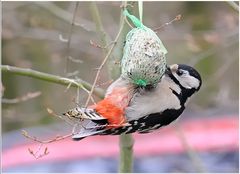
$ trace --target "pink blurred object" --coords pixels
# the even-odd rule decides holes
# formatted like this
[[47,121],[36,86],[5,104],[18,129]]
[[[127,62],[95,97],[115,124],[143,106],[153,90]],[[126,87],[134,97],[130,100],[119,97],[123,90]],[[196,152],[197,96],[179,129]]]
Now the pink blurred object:
[[[50,152],[48,155],[36,160],[33,156],[29,154],[28,149],[37,150],[39,144],[35,143],[18,146],[8,149],[2,152],[2,167],[5,168],[21,165],[52,161],[56,161],[80,159],[95,157],[117,157],[119,151],[118,140],[118,136],[97,136],[84,139],[80,141],[72,141],[71,139],[67,139],[48,144],[47,145]],[[199,151],[222,150],[231,150],[238,149],[239,145],[239,121],[237,116],[229,116],[225,117],[206,119],[190,120],[180,123],[181,128],[188,143],[194,150]],[[149,134],[133,134],[135,140],[134,149],[134,154],[136,157],[150,155],[159,155],[165,153],[180,153],[185,151],[184,147],[176,131],[178,130],[172,125]],[[43,146],[43,150],[47,146]]]

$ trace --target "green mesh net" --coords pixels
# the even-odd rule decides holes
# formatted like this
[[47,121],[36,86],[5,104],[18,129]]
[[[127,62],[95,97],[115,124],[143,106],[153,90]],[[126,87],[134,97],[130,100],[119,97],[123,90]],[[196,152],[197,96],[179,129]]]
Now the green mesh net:
[[125,43],[123,56],[121,64],[122,70],[122,77],[129,79],[133,83],[140,86],[145,86],[150,84],[153,85],[159,82],[165,72],[166,68],[166,58],[165,54],[168,54],[166,49],[159,38],[154,31],[149,28],[145,26],[134,16],[130,14],[125,9],[124,14],[131,19],[133,23],[136,27],[129,32],[126,37],[126,43]]

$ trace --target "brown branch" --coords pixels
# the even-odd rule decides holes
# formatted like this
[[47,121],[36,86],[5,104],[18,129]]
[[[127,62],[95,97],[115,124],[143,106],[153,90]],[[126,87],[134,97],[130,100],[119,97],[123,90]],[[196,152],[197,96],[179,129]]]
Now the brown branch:
[[98,87],[111,84],[113,81],[114,80],[108,80],[108,81],[101,83],[95,86]]
[[91,45],[96,48],[99,48],[104,49],[104,47],[103,47],[95,42],[96,41],[90,40],[90,45]]
[[181,142],[184,148],[185,148],[188,155],[191,160],[194,167],[196,168],[197,172],[201,173],[205,173],[206,171],[205,167],[204,167],[202,162],[201,160],[194,149],[191,146],[188,142],[184,134],[184,133],[181,128],[179,123],[176,123],[175,132],[176,130],[177,135]]
[[239,5],[233,1],[225,1],[237,12],[239,12]]
[[[70,57],[69,53],[70,55],[70,48],[72,36],[74,25],[75,20],[79,4],[79,2],[76,2],[76,4],[73,15],[71,23],[71,26],[69,30],[69,33],[67,41],[67,47],[66,58],[67,56],[66,63],[66,73],[69,73],[68,71],[69,65],[69,60],[70,60],[72,59],[68,57]],[[66,75],[69,76],[68,74]]]
[[43,157],[49,154],[51,152],[49,152],[47,147],[45,147],[44,152],[40,154],[39,155],[41,148],[42,150],[42,145],[44,144],[40,144],[37,151],[35,153],[32,149],[28,148],[29,153],[36,159],[42,158]]
[[152,30],[155,31],[156,33],[156,31],[161,29],[162,28],[171,24],[175,21],[181,20],[182,16],[180,13],[179,15],[178,15],[172,20],[171,21],[164,24]]
[[4,98],[2,99],[2,103],[9,104],[15,104],[17,103],[26,101],[37,97],[41,95],[41,92],[39,91],[35,91],[37,92],[30,92],[20,97],[19,97],[12,99],[8,99]]
[[85,105],[86,108],[89,103],[90,99],[95,87],[101,71],[106,62],[110,56],[115,46],[122,31],[123,27],[123,25],[121,25],[117,35],[115,39],[114,40],[113,44],[111,45],[109,50],[107,54],[103,60],[97,71],[97,73],[90,92],[86,102]]
[[36,137],[34,136],[30,136],[27,131],[23,130],[22,131],[22,135],[27,138],[34,141],[42,144],[46,144],[51,143],[53,142],[62,140],[72,136],[74,134],[70,133],[72,134],[68,134],[63,136],[56,136],[55,138],[47,140],[40,140]]
[[[63,77],[50,74],[37,71],[30,69],[22,68],[6,65],[1,65],[0,67],[2,72],[6,72],[11,73],[18,75],[31,77],[33,78],[42,80],[57,84],[65,85],[66,86],[79,87],[81,88],[82,86],[88,90],[90,90],[92,86],[92,85],[80,79],[76,80],[67,78],[63,78]],[[99,97],[102,98],[104,97],[104,93],[105,93],[102,89],[98,88],[95,88],[92,93],[93,93]]]

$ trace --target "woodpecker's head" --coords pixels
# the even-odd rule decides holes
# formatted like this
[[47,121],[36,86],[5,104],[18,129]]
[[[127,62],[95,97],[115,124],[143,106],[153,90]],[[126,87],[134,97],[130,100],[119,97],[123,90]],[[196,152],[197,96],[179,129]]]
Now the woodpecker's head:
[[172,82],[179,86],[179,87],[181,90],[182,91],[178,94],[176,94],[178,97],[181,103],[181,105],[185,105],[186,102],[188,98],[192,96],[195,92],[199,91],[200,88],[202,83],[201,77],[199,73],[192,67],[184,64],[173,64],[168,67],[165,74],[167,76],[172,80]]
[[184,64],[173,64],[168,67],[166,73],[170,78],[182,88],[192,90],[190,89],[197,91],[200,89],[202,82],[200,74],[192,67]]

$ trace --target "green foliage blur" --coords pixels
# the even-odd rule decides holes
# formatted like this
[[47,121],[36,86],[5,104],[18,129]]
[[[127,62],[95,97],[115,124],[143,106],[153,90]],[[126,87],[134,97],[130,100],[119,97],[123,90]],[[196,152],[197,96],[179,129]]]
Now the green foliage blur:
[[[167,59],[168,64],[183,63],[194,66],[201,73],[203,80],[203,85],[201,90],[191,101],[186,111],[192,117],[238,114],[239,62],[239,14],[225,2],[178,2],[144,2],[143,23],[153,29],[175,18],[178,14],[182,14],[182,19],[162,28],[158,31],[158,35],[168,50]],[[90,12],[89,2],[80,2],[76,15],[76,20],[71,35],[71,22],[76,2],[2,2],[2,64],[32,69],[66,77],[67,56],[71,56],[75,61],[69,61],[68,73],[73,73],[72,78],[80,78],[92,84],[96,73],[96,69],[104,58],[101,48],[97,48],[90,44],[90,40],[97,44],[101,42],[96,33],[95,25]],[[3,132],[26,127],[55,123],[62,121],[48,114],[45,108],[50,108],[58,113],[62,113],[71,108],[76,106],[75,102],[77,90],[31,78],[18,76],[2,72],[2,99],[9,99],[21,98],[31,92],[41,91],[41,96],[13,104],[2,102],[2,110]],[[118,31],[120,16],[120,2],[97,2],[106,33],[113,39]],[[107,89],[109,78],[105,67],[98,82],[101,88]],[[80,91],[80,105],[84,105],[87,95],[85,91]],[[71,36],[70,50],[68,50],[67,42],[63,41]]]

